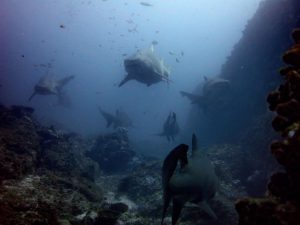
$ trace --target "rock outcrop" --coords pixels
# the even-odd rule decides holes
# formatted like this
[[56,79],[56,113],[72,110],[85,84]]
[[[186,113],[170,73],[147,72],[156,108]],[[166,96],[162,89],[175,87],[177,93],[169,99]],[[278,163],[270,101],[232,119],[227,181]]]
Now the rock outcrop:
[[86,155],[96,161],[101,169],[102,170],[107,173],[125,172],[129,170],[129,165],[136,153],[131,149],[129,145],[129,141],[126,128],[118,128],[115,132],[110,134],[100,135],[97,139],[92,149]]
[[87,149],[87,143],[77,135],[64,133],[54,129],[41,126],[32,116],[34,109],[20,106],[13,106],[9,108],[0,106],[0,197],[1,201],[0,210],[0,217],[1,225],[20,224],[49,224],[53,225],[60,224],[60,219],[72,220],[79,214],[97,207],[103,200],[103,192],[100,186],[94,182],[95,178],[100,174],[96,163],[88,158],[84,157],[84,153]]

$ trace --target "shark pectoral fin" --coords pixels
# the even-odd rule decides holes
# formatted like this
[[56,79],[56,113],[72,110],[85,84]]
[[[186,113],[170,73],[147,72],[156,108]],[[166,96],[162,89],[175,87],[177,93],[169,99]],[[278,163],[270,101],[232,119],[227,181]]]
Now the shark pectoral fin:
[[173,202],[172,219],[172,225],[176,225],[177,222],[180,216],[182,209],[184,205],[184,201],[181,200],[183,199],[177,198],[173,198]]
[[74,79],[75,76],[73,75],[69,76],[68,76],[62,79],[57,82],[58,84],[58,89],[60,89],[64,86],[70,81],[73,79]]
[[211,208],[206,201],[203,201],[199,203],[198,202],[198,206],[210,216],[215,220],[216,220],[218,219],[215,213]]
[[199,104],[202,108],[204,104],[204,101],[203,96],[201,96],[197,95],[182,91],[180,91],[180,93],[183,97],[187,97],[191,102],[193,104]]
[[163,199],[164,200],[163,205],[162,217],[161,221],[161,225],[163,225],[164,219],[166,215],[167,210],[171,200],[171,195],[169,190],[164,190],[164,194]]
[[133,78],[130,77],[132,76],[126,75],[124,79],[122,80],[118,86],[120,87]]
[[31,101],[33,97],[37,94],[35,90],[32,95],[29,97],[28,101]]

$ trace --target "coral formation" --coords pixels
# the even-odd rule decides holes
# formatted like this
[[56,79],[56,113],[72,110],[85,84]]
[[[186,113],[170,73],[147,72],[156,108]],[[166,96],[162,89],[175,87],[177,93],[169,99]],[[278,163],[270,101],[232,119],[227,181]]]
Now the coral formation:
[[292,34],[295,44],[283,54],[283,61],[289,66],[280,70],[280,73],[284,79],[284,83],[275,91],[271,92],[268,96],[267,101],[268,101],[270,110],[275,111],[276,115],[272,123],[273,128],[281,134],[281,139],[272,143],[270,148],[272,153],[276,159],[284,168],[286,172],[278,172],[272,175],[269,183],[266,197],[259,199],[249,198],[239,200],[236,204],[236,208],[240,216],[239,225],[246,225],[255,224],[290,225],[299,224],[300,218],[300,155],[299,151],[300,145],[300,48],[299,44],[300,40],[300,29],[295,29]]

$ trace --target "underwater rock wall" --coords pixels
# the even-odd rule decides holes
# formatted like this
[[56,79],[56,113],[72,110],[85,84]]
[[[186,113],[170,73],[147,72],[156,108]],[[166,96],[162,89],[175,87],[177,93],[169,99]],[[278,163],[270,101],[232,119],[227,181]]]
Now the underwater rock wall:
[[249,123],[249,119],[253,118],[257,115],[265,112],[266,108],[265,103],[265,98],[268,92],[277,86],[281,79],[280,77],[276,76],[278,68],[282,65],[281,58],[281,53],[293,43],[288,34],[295,27],[300,24],[300,3],[296,0],[269,0],[262,1],[257,11],[244,30],[242,38],[235,46],[231,54],[222,68],[220,76],[230,80],[234,94],[233,101],[235,105],[233,113],[239,120],[242,124]]
[[[245,29],[243,37],[235,47],[227,62],[222,69],[221,76],[231,80],[236,97],[235,100],[236,104],[235,115],[243,113],[239,120],[242,124],[247,122],[247,118],[253,118],[260,114],[264,113],[266,109],[265,99],[268,92],[276,87],[281,80],[277,75],[277,69],[282,65],[281,58],[282,52],[292,44],[292,40],[287,34],[300,23],[300,5],[299,1],[293,0],[270,0],[268,1],[263,1],[253,18]],[[248,124],[252,121],[248,119]]]
[[264,225],[268,224],[277,225],[295,225],[299,224],[300,218],[300,155],[299,151],[300,147],[300,29],[295,29],[292,34],[295,43],[283,56],[283,61],[289,65],[281,70],[280,73],[284,79],[284,83],[280,85],[276,91],[271,92],[268,96],[269,107],[271,111],[275,111],[276,115],[272,122],[273,129],[281,134],[281,139],[272,143],[270,148],[273,155],[276,159],[278,163],[284,167],[285,171],[279,172],[272,175],[269,183],[266,197],[262,198],[248,198],[239,200],[236,204],[236,208],[239,214],[239,225]]
[[[228,103],[227,108],[213,115],[206,115],[197,106],[193,106],[187,126],[187,130],[197,130],[200,136],[207,144],[218,143],[226,143],[231,142],[235,143],[242,138],[241,134],[248,132],[247,130],[256,120],[267,112],[267,107],[265,101],[268,92],[275,88],[279,83],[281,78],[276,76],[278,67],[282,66],[281,57],[282,52],[292,44],[292,40],[287,34],[295,27],[300,24],[300,1],[296,0],[266,0],[261,2],[256,13],[246,26],[241,39],[234,47],[230,55],[223,66],[219,76],[229,80],[231,84],[231,99]],[[201,89],[199,84],[198,90]]]

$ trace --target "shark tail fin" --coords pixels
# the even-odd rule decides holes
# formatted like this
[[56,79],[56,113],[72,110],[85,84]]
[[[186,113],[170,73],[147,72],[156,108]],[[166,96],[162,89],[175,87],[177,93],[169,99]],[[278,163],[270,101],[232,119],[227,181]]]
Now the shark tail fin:
[[37,94],[35,90],[32,95],[29,97],[28,101],[31,101],[33,97]]
[[118,86],[121,87],[122,86],[127,82],[132,79],[129,75],[126,75],[124,79],[122,80]]
[[70,81],[73,79],[74,79],[75,76],[73,75],[69,76],[68,76],[58,81],[58,88],[60,89],[64,86]]

